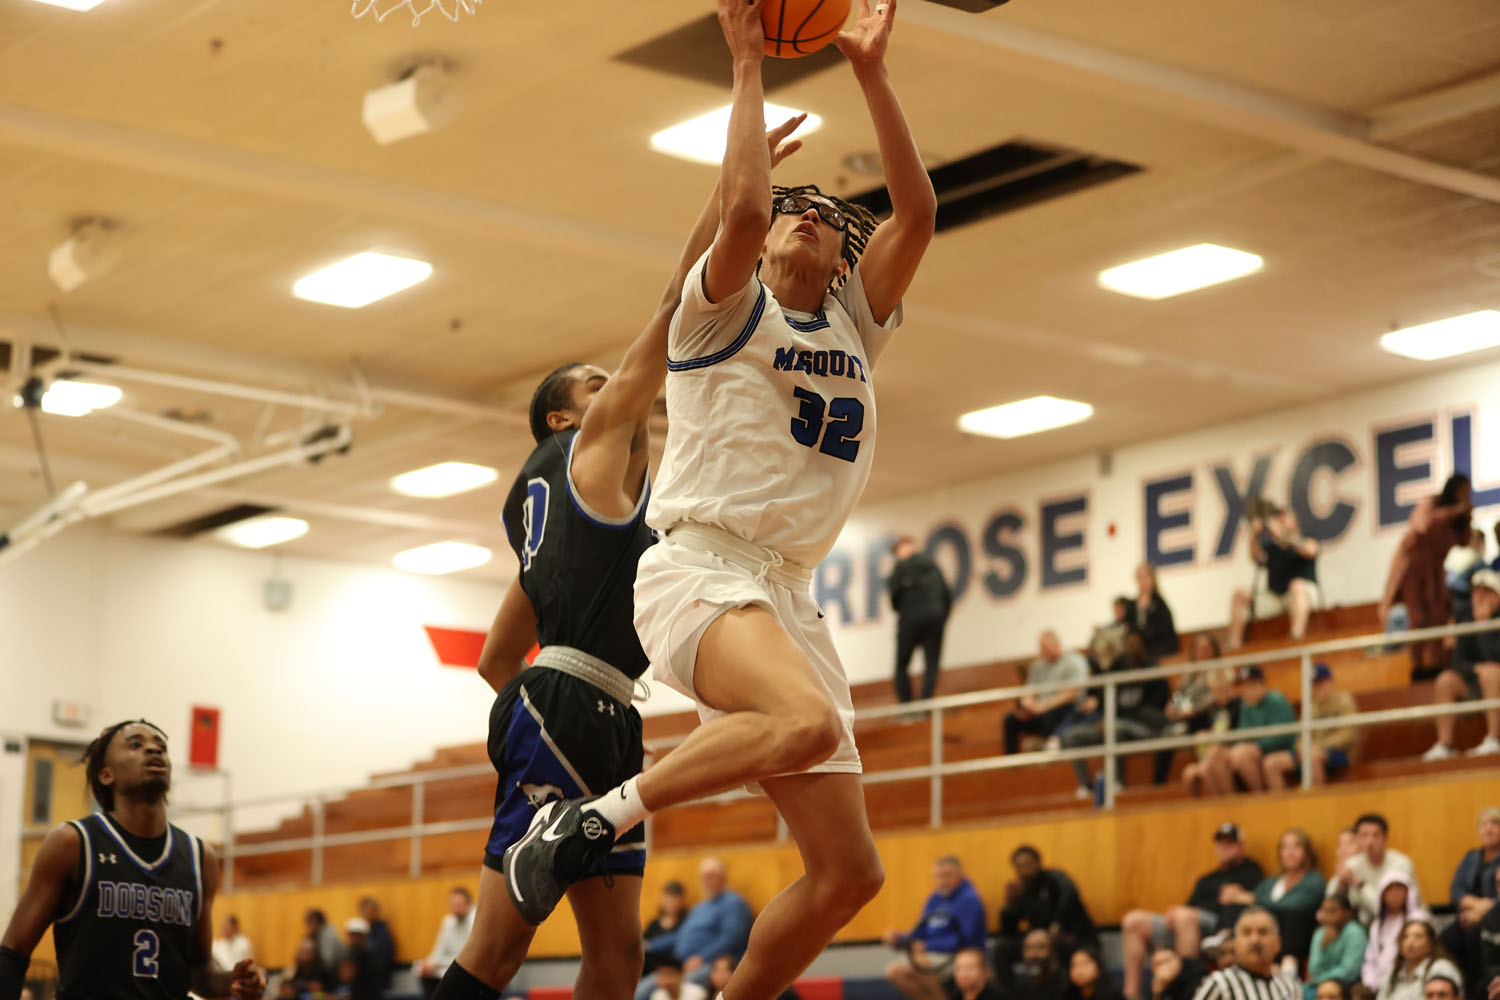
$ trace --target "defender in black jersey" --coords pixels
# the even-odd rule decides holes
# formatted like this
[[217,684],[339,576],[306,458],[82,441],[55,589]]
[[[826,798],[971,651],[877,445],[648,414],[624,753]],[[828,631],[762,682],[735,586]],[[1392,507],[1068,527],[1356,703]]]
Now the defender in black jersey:
[[[539,919],[528,906],[529,895],[506,869],[506,851],[528,836],[548,836],[532,822],[562,802],[597,795],[641,771],[641,718],[631,704],[635,682],[649,665],[633,627],[633,588],[638,560],[653,539],[644,522],[649,454],[646,423],[665,376],[667,331],[689,266],[706,251],[717,227],[717,191],[697,223],[655,315],[611,376],[595,366],[571,363],[547,375],[532,398],[530,418],[536,446],[507,496],[502,520],[521,567],[493,622],[480,659],[480,673],[498,694],[490,719],[489,754],[498,774],[493,831],[487,844],[473,931],[434,994],[434,1000],[496,1000],[524,961]],[[623,1000],[632,996],[642,968],[640,895],[645,856],[643,833],[637,828],[615,842],[612,831],[599,825],[596,839],[606,847],[571,859],[580,878],[567,892],[583,944],[576,995],[587,1000]],[[801,120],[796,118],[766,134],[773,156],[786,156],[801,143],[781,144]],[[537,643],[542,648],[529,668],[523,657]]]
[[50,924],[53,928],[58,960],[58,1000],[183,1000],[190,989],[201,996],[255,1000],[263,994],[265,979],[247,960],[228,973],[211,971],[212,903],[219,877],[219,860],[211,848],[167,822],[165,805],[172,772],[164,734],[148,722],[124,722],[107,728],[85,752],[89,782],[102,811],[56,828],[44,840],[28,885],[0,942],[0,1000],[18,1000],[31,953]]

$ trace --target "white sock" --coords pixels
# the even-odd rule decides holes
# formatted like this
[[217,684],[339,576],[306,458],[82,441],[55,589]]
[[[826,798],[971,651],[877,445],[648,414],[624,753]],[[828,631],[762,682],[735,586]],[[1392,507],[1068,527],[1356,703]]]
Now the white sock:
[[641,801],[638,789],[639,774],[589,803],[586,809],[597,813],[613,825],[617,838],[647,818],[651,814]]

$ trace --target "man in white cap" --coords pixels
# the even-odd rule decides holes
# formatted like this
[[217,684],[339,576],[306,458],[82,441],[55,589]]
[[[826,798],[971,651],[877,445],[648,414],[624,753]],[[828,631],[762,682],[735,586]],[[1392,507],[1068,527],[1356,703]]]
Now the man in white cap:
[[[1464,700],[1500,698],[1500,630],[1463,635],[1457,638],[1450,667],[1438,676],[1435,687],[1436,703],[1457,703]],[[1493,569],[1475,571],[1469,579],[1474,621],[1479,622],[1491,620],[1500,609],[1500,576]],[[1436,718],[1437,741],[1422,758],[1426,761],[1441,761],[1455,756],[1456,717],[1449,715]],[[1500,754],[1500,710],[1485,711],[1486,737],[1469,752],[1469,757]]]
[[380,1000],[382,993],[380,966],[367,943],[371,928],[369,922],[362,917],[356,916],[346,921],[344,927],[347,943],[347,951],[338,971],[341,985],[348,988],[348,996],[353,1000]]

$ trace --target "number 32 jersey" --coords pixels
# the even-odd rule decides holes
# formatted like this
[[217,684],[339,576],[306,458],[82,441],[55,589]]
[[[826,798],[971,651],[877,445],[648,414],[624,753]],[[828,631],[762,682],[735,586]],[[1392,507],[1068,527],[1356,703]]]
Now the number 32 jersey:
[[537,446],[524,465],[505,501],[502,518],[509,541],[520,560],[520,581],[536,615],[540,646],[569,646],[605,661],[631,679],[642,676],[649,664],[633,626],[633,587],[640,555],[655,541],[643,518],[650,484],[643,485],[640,501],[628,517],[611,518],[594,511],[576,494],[571,477],[571,458],[578,431],[570,430],[554,435]]
[[831,549],[867,483],[875,446],[876,418],[873,373],[876,360],[903,319],[899,305],[883,326],[875,322],[857,265],[837,293],[826,294],[821,309],[813,315],[784,309],[758,277],[720,303],[709,302],[702,287],[706,253],[690,272],[670,328],[666,385],[669,425],[665,454],[647,515],[650,526],[664,532],[681,521],[715,526],[809,568],[818,564]]

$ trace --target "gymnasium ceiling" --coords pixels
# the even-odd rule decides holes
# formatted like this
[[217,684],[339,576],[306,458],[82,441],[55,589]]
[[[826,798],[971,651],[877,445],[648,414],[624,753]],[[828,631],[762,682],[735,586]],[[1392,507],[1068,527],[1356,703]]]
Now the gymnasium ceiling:
[[[507,479],[529,450],[523,407],[538,376],[567,359],[615,361],[649,314],[715,171],[652,151],[651,133],[726,102],[722,87],[616,58],[707,15],[706,0],[638,0],[632,4],[488,2],[462,22],[352,21],[346,0],[111,0],[84,14],[23,0],[0,0],[0,341],[105,357],[121,368],[261,386],[297,396],[276,406],[130,378],[117,381],[136,413],[188,415],[264,454],[268,436],[318,424],[335,404],[356,412],[350,453],[223,483],[112,515],[118,528],[147,533],[240,501],[282,508],[313,525],[287,552],[387,563],[394,551],[447,538],[502,546],[495,518]],[[880,501],[1425,373],[1428,366],[1380,352],[1375,338],[1390,329],[1500,304],[1500,7],[1491,0],[1201,0],[1019,0],[978,15],[920,0],[901,0],[890,67],[925,154],[934,167],[1015,138],[1139,165],[1136,174],[939,234],[908,297],[908,325],[881,364],[881,446],[866,502]],[[206,442],[106,412],[40,420],[56,481],[105,486],[202,450]],[[771,101],[815,111],[828,123],[783,172],[850,194],[879,184],[844,161],[875,146],[859,93],[838,63],[771,90]],[[1260,275],[1157,303],[1101,291],[1094,276],[1108,266],[1204,240],[1255,251],[1266,259]],[[422,58],[445,59],[463,96],[458,120],[436,133],[380,148],[360,124],[360,96]],[[375,247],[432,261],[432,280],[360,311],[294,300],[293,280],[341,256]],[[1008,442],[966,437],[953,426],[959,412],[1042,393],[1090,401],[1096,418],[1075,427]],[[80,216],[114,219],[122,258],[112,272],[65,295],[48,280],[46,258]],[[26,419],[0,407],[0,507],[31,509],[45,497]],[[501,483],[445,500],[408,500],[387,488],[391,475],[450,458],[499,467]],[[514,564],[503,552],[473,577],[507,579]]]

